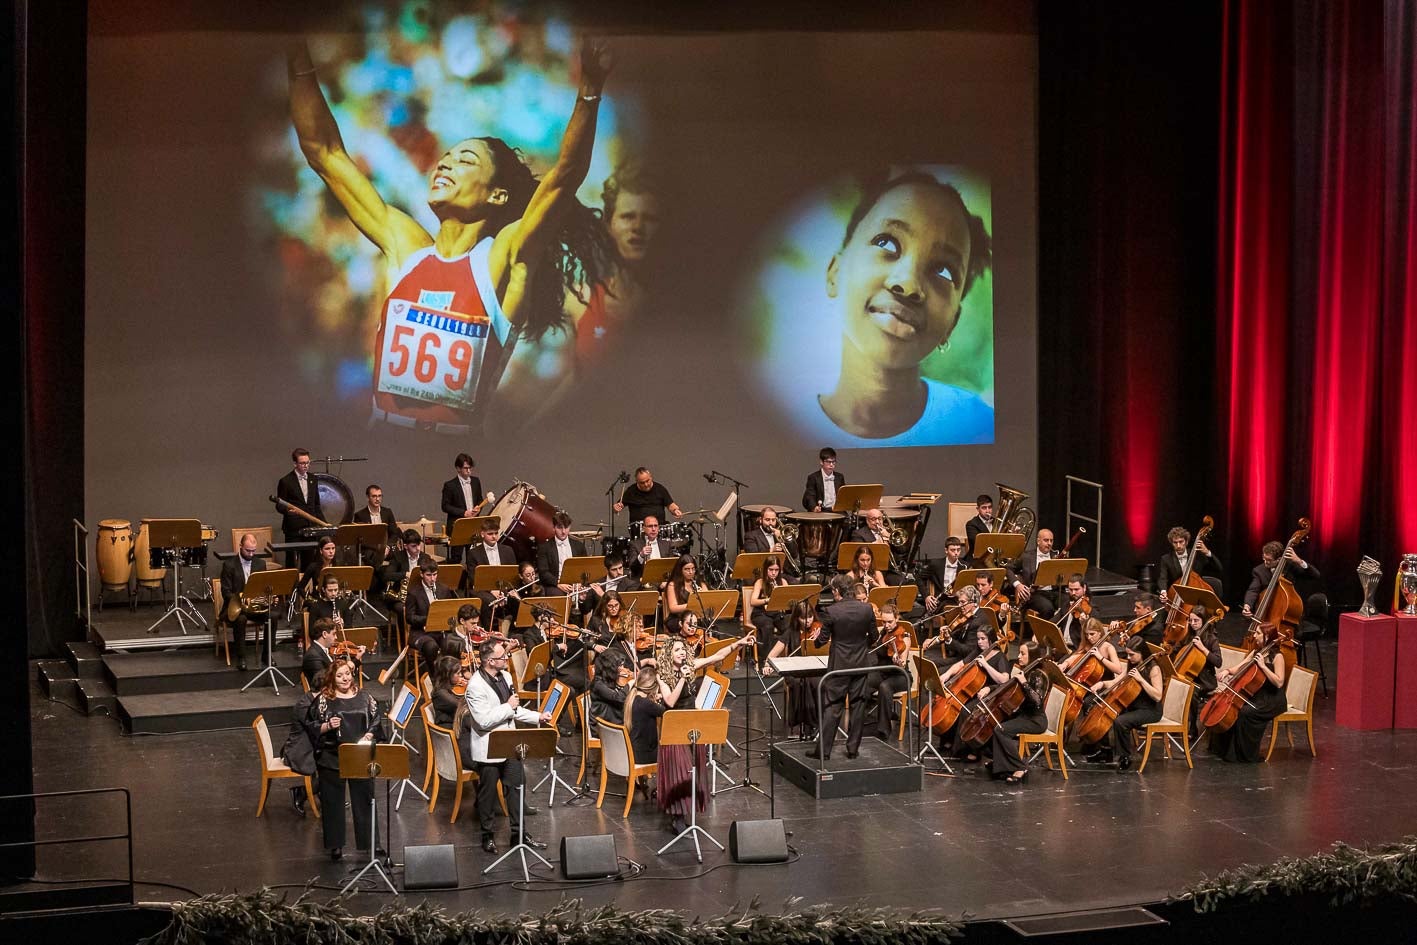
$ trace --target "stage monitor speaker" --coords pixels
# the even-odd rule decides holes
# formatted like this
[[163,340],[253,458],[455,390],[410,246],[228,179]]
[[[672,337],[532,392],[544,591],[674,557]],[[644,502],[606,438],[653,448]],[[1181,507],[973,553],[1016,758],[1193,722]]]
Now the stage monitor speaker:
[[766,863],[785,862],[788,858],[785,829],[782,819],[751,821],[733,821],[729,834],[729,849],[732,860],[738,863]]
[[459,884],[454,844],[440,844],[438,845],[408,846],[404,848],[405,863],[404,872],[404,886],[405,890],[456,888]]
[[604,878],[618,874],[620,870],[614,835],[592,835],[575,837],[567,836],[562,838],[560,849],[561,872],[564,878],[572,880]]

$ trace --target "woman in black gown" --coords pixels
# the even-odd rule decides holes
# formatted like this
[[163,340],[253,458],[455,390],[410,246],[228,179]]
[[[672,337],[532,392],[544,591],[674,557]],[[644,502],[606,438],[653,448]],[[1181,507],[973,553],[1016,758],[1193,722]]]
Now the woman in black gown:
[[[1224,761],[1254,763],[1261,760],[1260,746],[1271,720],[1284,712],[1287,707],[1285,688],[1289,670],[1283,647],[1275,647],[1267,654],[1257,659],[1256,664],[1265,678],[1261,688],[1240,705],[1237,720],[1227,731],[1212,733],[1210,750]],[[1253,629],[1247,639],[1247,645],[1259,648],[1275,631],[1272,624],[1261,624]],[[1230,671],[1222,669],[1217,672],[1217,683],[1222,687],[1229,682],[1232,675]]]
[[[815,740],[818,723],[816,693],[817,676],[795,677],[785,679],[786,697],[786,713],[785,722],[789,733],[795,732],[803,740]],[[810,603],[804,599],[793,606],[783,632],[773,644],[766,659],[799,654],[804,642],[811,636],[815,613]],[[773,675],[775,671],[769,662],[763,668],[764,675]]]

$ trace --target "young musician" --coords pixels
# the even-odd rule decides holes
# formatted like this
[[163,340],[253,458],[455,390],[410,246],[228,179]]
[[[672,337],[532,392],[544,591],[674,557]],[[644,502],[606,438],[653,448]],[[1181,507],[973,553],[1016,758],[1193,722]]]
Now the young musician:
[[837,491],[846,484],[846,478],[837,469],[837,455],[835,450],[830,447],[824,447],[819,452],[820,469],[808,475],[802,499],[803,510],[819,512],[831,510],[835,503]]
[[[441,507],[446,517],[445,530],[451,536],[454,525],[459,518],[476,516],[483,496],[481,480],[473,474],[474,461],[467,453],[459,453],[454,462],[456,475],[442,485]],[[464,550],[463,546],[449,546],[448,563],[461,563]]]
[[494,855],[498,853],[494,834],[498,801],[497,784],[502,783],[507,796],[512,845],[523,842],[537,849],[545,849],[546,844],[524,833],[515,792],[524,785],[525,775],[522,761],[516,758],[488,758],[490,732],[514,727],[517,721],[528,725],[544,725],[550,721],[550,714],[537,712],[521,706],[508,669],[508,646],[506,641],[494,637],[483,643],[479,649],[481,667],[467,684],[466,700],[473,724],[468,754],[476,765],[478,774],[477,807],[484,851]]
[[[657,781],[667,789],[659,795],[659,807],[671,816],[668,826],[670,832],[677,834],[684,829],[690,802],[688,798],[691,766],[703,769],[706,757],[706,748],[698,746],[691,757],[688,745],[660,745],[659,740],[659,720],[669,708],[676,704],[688,680],[684,673],[673,673],[673,685],[661,678],[653,665],[642,665],[626,699],[623,715],[628,730],[634,762],[642,765],[652,758],[657,759]],[[699,796],[693,799],[701,811],[706,806],[708,786],[704,778],[698,778]],[[644,782],[635,786],[650,795],[655,789]],[[667,800],[665,796],[672,790],[673,800]]]
[[953,589],[958,572],[966,567],[963,557],[963,541],[955,536],[949,536],[945,544],[945,556],[940,559],[934,559],[929,562],[925,570],[926,585],[922,590],[926,611],[937,612],[945,606],[953,605],[957,601]]
[[1022,784],[1026,779],[1029,770],[1019,753],[1019,736],[1025,734],[1041,734],[1047,727],[1045,709],[1047,696],[1051,687],[1046,674],[1037,668],[1027,671],[1023,668],[1028,646],[1026,643],[1021,649],[1019,660],[1010,671],[1009,676],[1022,684],[1023,700],[1022,707],[1014,716],[996,727],[991,740],[992,770],[995,777],[1003,777],[1008,784]]
[[572,523],[571,515],[563,510],[557,510],[552,517],[552,538],[539,544],[536,554],[535,570],[540,582],[554,594],[569,595],[578,590],[579,594],[572,602],[572,611],[578,611],[584,599],[585,588],[575,588],[570,584],[560,583],[560,572],[565,561],[572,557],[584,557],[586,553],[585,544],[582,540],[570,537],[569,530]]
[[423,556],[423,542],[421,536],[417,530],[410,528],[403,531],[401,548],[393,550],[380,573],[386,600],[391,604],[395,603],[401,587],[407,578],[407,588],[411,590],[420,580],[416,573],[419,559]]
[[321,618],[312,623],[310,631],[310,645],[306,649],[302,659],[301,672],[308,688],[313,691],[319,688],[327,669],[334,660],[331,650],[337,640],[336,628],[332,620]]
[[605,555],[603,559],[607,574],[603,581],[592,584],[587,599],[593,613],[596,610],[606,594],[612,591],[617,593],[635,591],[641,589],[639,582],[626,573],[626,567],[624,557],[616,551]]
[[[1161,589],[1160,596],[1162,601],[1166,601],[1169,588],[1182,577],[1191,554],[1191,532],[1177,525],[1168,531],[1167,538],[1171,550],[1164,554],[1159,561],[1157,583]],[[1222,583],[1223,569],[1220,561],[1203,541],[1198,541],[1195,549],[1196,557],[1191,571],[1206,580],[1218,598],[1222,596]]]
[[[901,645],[891,652],[893,644],[880,643],[874,653],[878,665],[899,667],[907,672],[885,671],[868,675],[868,690],[875,692],[877,699],[876,724],[877,737],[883,740],[889,740],[893,733],[893,723],[897,721],[896,697],[910,688],[909,670],[912,647],[910,634],[908,630],[901,636]],[[895,603],[888,601],[881,605],[878,623],[878,631],[882,641],[892,640],[900,624],[898,607]]]
[[1218,686],[1217,674],[1223,663],[1222,653],[1215,623],[1208,621],[1209,613],[1203,605],[1195,605],[1187,617],[1187,638],[1176,648],[1178,652],[1189,644],[1195,646],[1205,657],[1205,664],[1192,680],[1193,687],[1190,724],[1192,738],[1199,734],[1197,720],[1202,706]]
[[674,635],[680,634],[684,615],[688,612],[690,599],[699,588],[696,579],[696,564],[691,555],[680,556],[668,576],[664,590],[664,628],[667,633]]
[[[514,550],[510,544],[499,540],[500,525],[493,520],[483,524],[479,542],[471,546],[464,558],[467,587],[473,587],[476,569],[482,565],[504,566],[517,564]],[[485,626],[494,626],[494,620],[507,615],[507,594],[504,589],[474,591],[472,595],[482,602],[482,619]]]
[[338,633],[353,625],[351,601],[347,598],[341,597],[341,582],[337,576],[331,574],[326,576],[320,584],[318,595],[307,599],[305,608],[311,628],[311,636],[313,640],[313,625],[322,618],[331,621]]
[[993,504],[992,497],[987,494],[979,494],[976,499],[977,515],[966,522],[966,540],[964,554],[966,559],[972,563],[976,536],[980,534],[992,532],[996,526],[993,515]]
[[315,560],[303,571],[298,588],[301,594],[308,598],[317,596],[322,585],[321,574],[324,569],[334,567],[337,547],[332,536],[324,535],[317,540]]
[[1130,769],[1132,733],[1160,719],[1164,685],[1161,670],[1155,659],[1148,660],[1148,643],[1139,635],[1132,635],[1125,644],[1123,656],[1126,664],[1126,671],[1111,678],[1094,684],[1092,690],[1102,696],[1129,678],[1139,683],[1139,692],[1128,708],[1113,720],[1110,750],[1105,748],[1088,756],[1088,760],[1104,761],[1114,756],[1120,770]]
[[382,505],[383,491],[379,485],[371,484],[366,487],[366,507],[354,513],[352,521],[356,524],[369,524],[380,523],[385,526],[386,536],[384,543],[378,546],[365,547],[362,557],[362,564],[377,568],[381,565],[389,549],[398,544],[400,536],[394,512]]
[[[1258,658],[1255,663],[1263,677],[1261,688],[1241,703],[1235,723],[1224,732],[1211,732],[1210,751],[1225,761],[1254,763],[1259,761],[1262,740],[1271,720],[1288,709],[1285,691],[1289,669],[1282,647],[1275,647],[1268,655]],[[1247,635],[1246,645],[1259,648],[1275,630],[1273,624],[1261,624],[1253,627]],[[1231,682],[1234,673],[1223,668],[1216,673],[1218,686],[1224,687]],[[1283,548],[1273,554],[1276,564]]]
[[1067,657],[1059,665],[1059,669],[1067,675],[1079,668],[1089,655],[1095,655],[1109,673],[1116,675],[1124,672],[1126,668],[1125,660],[1119,655],[1111,642],[1105,639],[1107,632],[1100,620],[1089,617],[1083,623],[1082,639]]
[[1130,634],[1140,636],[1148,644],[1159,645],[1164,641],[1165,623],[1165,614],[1156,597],[1148,593],[1138,592],[1133,597],[1133,620],[1129,628]]
[[[425,665],[431,665],[438,655],[439,640],[428,632],[427,623],[432,601],[449,598],[452,593],[438,582],[438,563],[426,554],[418,563],[419,584],[409,589],[405,602],[404,615],[409,645],[417,649]],[[439,632],[449,628],[440,626]]]
[[459,607],[453,629],[443,635],[441,650],[442,655],[456,658],[460,660],[469,655],[475,657],[477,649],[487,636],[481,625],[479,609],[475,604],[467,603]]
[[869,592],[872,588],[886,586],[885,579],[881,572],[876,566],[871,548],[867,546],[860,546],[853,559],[853,567],[845,574],[855,583],[864,584]]
[[1252,570],[1252,580],[1245,594],[1242,612],[1247,617],[1253,615],[1253,610],[1268,586],[1281,558],[1287,561],[1285,575],[1295,582],[1302,581],[1316,582],[1320,579],[1318,569],[1298,556],[1294,549],[1277,541],[1270,541],[1262,547],[1262,562]]
[[[597,655],[595,662],[595,677],[591,684],[591,712],[593,719],[601,719],[614,724],[624,725],[624,707],[633,683],[633,677],[636,671],[623,648],[612,647]],[[597,737],[596,729],[591,727],[591,737]],[[630,678],[624,679],[627,674]]]
[[764,560],[763,573],[753,584],[748,594],[747,607],[744,617],[744,623],[753,627],[758,642],[758,653],[765,655],[769,651],[776,636],[777,629],[785,622],[786,612],[770,613],[764,609],[770,600],[774,588],[788,585],[787,579],[781,575],[781,561],[774,556]]
[[1090,607],[1082,602],[1089,600],[1090,589],[1082,574],[1072,574],[1066,586],[1066,599],[1060,603],[1064,616],[1057,622],[1065,644],[1069,647],[1074,647],[1081,638],[1082,627],[1090,614]]
[[[324,520],[318,485],[310,471],[311,457],[308,450],[297,448],[291,454],[293,469],[278,481],[275,497],[291,507],[283,514],[282,531],[286,542],[295,542],[301,540],[303,530],[316,524],[298,513],[298,509],[314,519]],[[302,559],[298,551],[286,551],[285,567],[298,567]]]
[[[817,721],[816,684],[817,676],[786,677],[786,725],[789,732],[796,731],[801,738],[808,740],[815,738]],[[785,628],[769,651],[763,672],[766,676],[776,673],[769,661],[774,658],[799,655],[805,641],[812,637],[815,611],[810,601],[802,600],[793,606]]]
[[[345,805],[346,801],[346,781],[340,776],[339,745],[344,743],[386,741],[388,721],[374,694],[355,688],[356,669],[351,661],[341,659],[334,662],[327,669],[318,695],[312,702],[305,726],[312,742],[316,747],[323,842],[332,860],[341,860],[346,839]],[[356,848],[361,852],[368,852],[371,827],[370,817],[373,779],[350,779],[348,783],[349,807],[354,820]]]
[[[989,681],[961,706],[955,725],[939,737],[938,746],[942,753],[949,755],[955,751],[955,731],[960,720],[964,719],[994,686],[1002,685],[1009,680],[1010,669],[1004,646],[997,646],[989,629],[982,627],[959,634],[967,638],[968,645],[972,647],[973,656],[956,661],[941,674],[941,683],[948,688],[972,666],[978,666],[986,675]],[[967,763],[977,762],[980,756],[978,750],[967,750],[960,755]],[[1021,662],[1026,662],[1027,644],[1021,646]]]
[[471,728],[468,716],[465,691],[474,671],[454,656],[442,656],[433,664],[432,683],[433,691],[432,702],[435,724],[451,730],[459,746],[460,760],[464,770],[475,770],[475,764],[471,756]]

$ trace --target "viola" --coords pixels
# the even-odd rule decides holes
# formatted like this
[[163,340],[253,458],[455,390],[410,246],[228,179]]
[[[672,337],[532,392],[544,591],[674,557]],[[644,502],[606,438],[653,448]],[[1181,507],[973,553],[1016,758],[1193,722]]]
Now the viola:
[[707,631],[695,621],[684,620],[680,626],[680,637],[690,648],[702,646]]
[[627,665],[622,665],[619,670],[617,677],[617,688],[622,688],[631,684],[634,680],[636,676],[636,671],[631,667]]
[[548,640],[560,640],[564,638],[580,638],[581,632],[579,628],[557,622],[553,622],[544,631]]

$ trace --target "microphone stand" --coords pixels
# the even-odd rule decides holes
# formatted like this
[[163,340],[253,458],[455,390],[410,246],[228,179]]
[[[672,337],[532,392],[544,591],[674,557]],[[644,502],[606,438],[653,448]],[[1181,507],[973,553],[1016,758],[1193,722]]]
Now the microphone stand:
[[735,547],[741,550],[742,544],[742,520],[739,508],[742,490],[748,488],[746,484],[729,475],[712,468],[708,477],[712,483],[720,478],[733,484],[734,492]]
[[624,472],[620,472],[612,481],[605,493],[608,501],[608,511],[611,530],[610,537],[612,539],[616,538],[616,513],[614,509],[615,502],[614,493],[617,485],[628,482],[628,477]]

